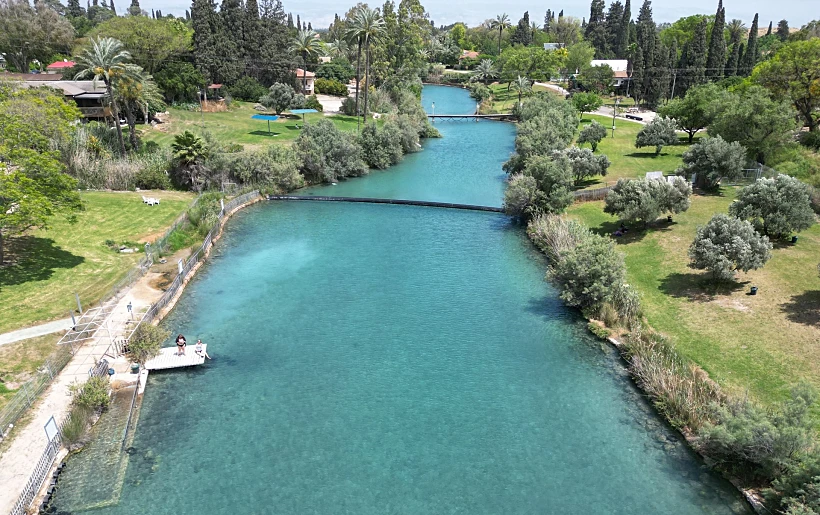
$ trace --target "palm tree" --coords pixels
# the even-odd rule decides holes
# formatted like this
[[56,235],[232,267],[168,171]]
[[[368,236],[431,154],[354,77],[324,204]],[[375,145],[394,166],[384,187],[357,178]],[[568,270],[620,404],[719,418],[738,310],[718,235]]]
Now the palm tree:
[[[382,39],[386,32],[384,19],[380,15],[378,10],[365,7],[361,7],[354,15],[351,26],[351,36],[356,39],[360,49],[357,59],[357,100],[358,98],[358,73],[361,50],[363,48],[365,55],[365,103],[364,108],[365,124],[367,120],[368,104],[369,97],[368,90],[368,86],[370,79],[370,65],[371,49],[372,45]],[[358,114],[358,100],[357,102],[357,116]]]
[[322,50],[322,44],[316,32],[310,29],[305,30],[299,30],[294,38],[291,42],[290,50],[295,53],[301,55],[303,62],[303,93],[306,93],[306,72],[307,74],[306,65],[307,58],[319,54]]
[[186,130],[184,133],[177,135],[172,146],[174,160],[177,164],[182,175],[181,180],[190,184],[193,190],[200,192],[204,181],[204,169],[203,162],[210,155],[210,150],[204,140],[191,132]]
[[110,101],[121,151],[124,155],[126,150],[119,118],[119,113],[114,92],[115,84],[118,80],[127,76],[131,73],[128,61],[132,60],[130,53],[125,50],[121,42],[113,38],[91,38],[89,46],[84,49],[80,55],[76,57],[77,66],[81,69],[75,76],[75,80],[92,76],[94,81],[102,80],[106,86],[107,96]]
[[518,105],[520,109],[522,100],[522,94],[530,91],[532,87],[532,83],[525,77],[518,75],[517,79],[513,83],[513,87],[517,90],[518,94]]
[[327,44],[327,51],[328,55],[332,58],[337,58],[346,56],[349,49],[348,43],[344,40],[337,38]]
[[504,13],[500,15],[497,15],[496,19],[492,21],[491,26],[492,29],[498,29],[499,33],[498,54],[501,55],[501,44],[503,31],[507,28],[511,26],[508,15]]
[[116,100],[123,106],[127,123],[129,127],[129,138],[133,150],[138,150],[138,143],[136,133],[136,115],[141,112],[146,123],[148,123],[149,105],[164,105],[163,95],[153,80],[153,77],[140,67],[135,65],[127,65],[129,69],[128,76],[118,80],[118,86],[115,91]]
[[360,30],[357,24],[357,18],[359,7],[353,15],[344,35],[351,44],[355,42],[357,47],[356,62],[356,78],[355,101],[355,110],[357,118],[357,127],[358,129],[359,111],[359,92],[361,75],[360,71],[361,57],[361,53],[364,41]]
[[735,41],[740,41],[747,29],[744,24],[742,20],[737,19],[733,19],[727,24],[727,28],[730,35],[730,40]]
[[493,62],[489,59],[483,59],[475,68],[473,72],[473,76],[475,79],[483,81],[486,85],[489,79],[496,77],[498,75]]

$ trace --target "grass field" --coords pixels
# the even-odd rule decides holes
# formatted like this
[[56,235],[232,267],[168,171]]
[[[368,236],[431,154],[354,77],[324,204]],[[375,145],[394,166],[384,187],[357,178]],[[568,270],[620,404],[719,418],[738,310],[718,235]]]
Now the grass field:
[[[508,88],[508,83],[493,83],[488,86],[492,92],[493,95],[492,110],[499,113],[511,111],[518,101],[518,92],[512,87]],[[552,89],[538,85],[534,85],[532,89],[535,92],[547,92],[563,98],[560,93]],[[526,99],[527,95],[523,95],[522,101]]]
[[[239,143],[249,148],[258,147],[271,143],[292,142],[297,138],[303,125],[301,117],[282,117],[270,123],[271,133],[268,133],[268,123],[263,120],[253,120],[250,116],[261,113],[253,109],[253,103],[234,102],[238,107],[225,112],[203,113],[173,108],[169,108],[170,115],[165,123],[140,129],[142,138],[146,141],[152,141],[165,146],[170,145],[173,141],[174,135],[190,130],[196,133],[203,129],[208,131],[219,141],[226,143]],[[340,115],[326,117],[343,130],[356,131],[356,118]],[[304,119],[309,122],[321,119],[324,113],[306,114]]]
[[[738,274],[737,283],[716,287],[710,283],[703,272],[688,268],[687,250],[698,226],[703,224],[716,212],[726,212],[736,192],[726,187],[722,196],[694,196],[690,211],[676,216],[673,223],[659,222],[647,231],[632,230],[625,238],[616,239],[619,249],[625,253],[629,283],[638,288],[647,320],[653,328],[672,337],[681,352],[704,368],[719,384],[736,391],[747,391],[765,403],[785,398],[790,387],[804,377],[820,389],[820,280],[816,269],[820,256],[820,224],[800,233],[797,245],[776,243],[772,258],[762,270]],[[615,218],[603,213],[601,201],[573,205],[567,212],[599,233],[611,234],[618,224]],[[752,284],[760,288],[756,296],[747,295]],[[814,417],[820,423],[820,408],[815,407]]]
[[0,332],[5,332],[52,319],[68,317],[69,310],[76,307],[73,293],[78,292],[84,305],[96,302],[139,260],[141,254],[122,254],[108,248],[105,244],[107,239],[119,244],[127,242],[136,245],[155,239],[183,212],[193,199],[192,193],[162,191],[149,194],[162,200],[158,206],[148,206],[141,201],[141,193],[127,192],[93,192],[81,193],[87,209],[78,215],[77,224],[70,224],[59,218],[54,219],[50,229],[33,231],[26,236],[8,239],[6,260],[13,264],[0,269]]
[[43,364],[48,356],[57,349],[58,334],[50,334],[0,346],[0,409],[12,397],[18,386],[30,378]]
[[[679,144],[671,146],[665,146],[660,155],[656,155],[653,147],[635,148],[635,139],[643,124],[622,119],[616,119],[615,138],[612,137],[612,118],[600,115],[584,114],[579,130],[595,120],[607,127],[607,137],[599,143],[596,153],[606,154],[612,163],[607,176],[594,178],[585,184],[584,188],[595,188],[615,183],[619,178],[635,178],[644,177],[646,172],[659,171],[669,174],[675,171],[682,163],[682,154],[688,147],[688,136],[681,136]],[[583,146],[589,148],[588,144]]]

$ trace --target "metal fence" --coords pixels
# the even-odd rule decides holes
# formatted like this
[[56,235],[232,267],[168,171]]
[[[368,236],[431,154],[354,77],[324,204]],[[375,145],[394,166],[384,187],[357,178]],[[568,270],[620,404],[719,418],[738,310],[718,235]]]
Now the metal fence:
[[59,433],[52,440],[48,442],[44,451],[25,487],[10,513],[10,515],[23,515],[37,494],[44,480],[48,474],[60,448],[60,438]]
[[573,192],[576,202],[583,202],[599,200],[603,200],[612,188],[612,186],[608,186],[606,187],[589,190],[578,190]]

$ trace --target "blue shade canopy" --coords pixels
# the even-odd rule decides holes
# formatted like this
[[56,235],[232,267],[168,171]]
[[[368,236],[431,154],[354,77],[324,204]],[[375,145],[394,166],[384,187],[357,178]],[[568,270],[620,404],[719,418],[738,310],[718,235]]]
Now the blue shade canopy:
[[289,111],[293,114],[317,113],[318,111],[315,109],[293,109]]
[[255,119],[271,121],[274,121],[278,120],[279,116],[275,115],[255,114],[250,118]]

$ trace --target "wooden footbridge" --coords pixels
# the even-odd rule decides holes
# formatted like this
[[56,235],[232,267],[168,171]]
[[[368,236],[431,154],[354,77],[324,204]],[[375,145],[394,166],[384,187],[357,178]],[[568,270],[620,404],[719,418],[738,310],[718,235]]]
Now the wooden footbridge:
[[303,201],[345,202],[358,203],[409,205],[467,210],[493,212],[503,212],[503,208],[499,207],[439,202],[380,198],[343,197],[325,196],[305,196],[283,195],[268,195],[268,200]]
[[500,120],[511,120],[516,117],[511,113],[498,113],[496,114],[427,114],[428,118],[432,120],[440,119],[445,120],[453,120],[474,119],[477,121],[481,119]]

